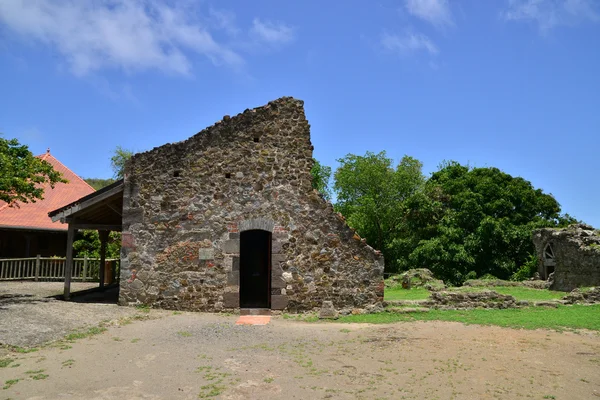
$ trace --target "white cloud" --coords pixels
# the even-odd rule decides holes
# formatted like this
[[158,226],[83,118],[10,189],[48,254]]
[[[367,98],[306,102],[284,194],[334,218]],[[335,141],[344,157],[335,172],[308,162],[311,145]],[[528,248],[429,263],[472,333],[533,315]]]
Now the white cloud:
[[275,23],[268,21],[263,21],[255,17],[251,30],[251,34],[259,40],[272,45],[278,45],[291,42],[294,38],[294,30],[290,27],[282,23]]
[[432,24],[438,28],[453,26],[454,24],[451,11],[449,5],[448,0],[405,0],[405,7],[408,12],[414,16],[424,20]]
[[239,35],[240,31],[236,24],[236,17],[234,13],[227,11],[210,8],[209,13],[210,21],[215,27],[226,31],[229,35],[234,36]]
[[546,32],[553,28],[563,25],[573,25],[586,20],[596,22],[600,21],[600,15],[597,6],[596,0],[509,0],[508,9],[503,13],[503,17],[509,21],[529,21],[537,24],[541,32]]
[[191,51],[209,58],[215,65],[241,66],[244,61],[241,55],[215,40],[206,27],[187,9],[156,1],[134,0],[65,0],[61,1],[47,0],[12,0],[0,2],[0,22],[12,30],[28,38],[54,45],[66,58],[75,75],[83,76],[106,67],[119,68],[129,71],[134,70],[157,69],[171,73],[187,75],[191,73],[191,63],[185,53]]
[[432,55],[436,55],[439,51],[436,45],[424,34],[409,32],[403,35],[391,34],[384,34],[381,39],[382,46],[387,50],[399,53],[403,55],[418,51],[425,51]]

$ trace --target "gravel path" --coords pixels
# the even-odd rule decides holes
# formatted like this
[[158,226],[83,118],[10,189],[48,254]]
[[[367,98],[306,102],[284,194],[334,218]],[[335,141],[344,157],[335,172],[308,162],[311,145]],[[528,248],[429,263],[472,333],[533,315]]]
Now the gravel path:
[[[46,297],[62,293],[63,283],[59,282],[0,282],[0,344],[24,347],[31,347],[63,338],[67,334],[92,326],[96,326],[103,321],[118,320],[135,314],[135,309],[119,307],[115,304],[83,304],[72,302],[65,302]],[[97,283],[75,283],[71,286],[74,292],[99,286]],[[82,297],[76,297],[75,301],[83,301],[100,295],[93,294]],[[114,293],[103,292],[103,295],[111,295],[116,298]]]
[[[38,298],[43,298],[63,294],[64,288],[64,282],[45,282],[23,281],[0,281],[0,298],[5,298],[11,296],[24,296]],[[71,282],[71,292],[74,292],[88,289],[98,287],[98,282]]]

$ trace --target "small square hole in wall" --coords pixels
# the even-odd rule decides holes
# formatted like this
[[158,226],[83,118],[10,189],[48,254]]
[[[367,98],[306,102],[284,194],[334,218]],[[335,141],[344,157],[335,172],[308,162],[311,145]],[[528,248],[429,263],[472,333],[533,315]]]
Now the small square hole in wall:
[[259,138],[258,137],[254,137],[253,141],[256,143],[260,142],[259,141]]
[[177,170],[173,172],[173,177],[180,177],[181,175],[181,171],[179,170]]
[[231,173],[226,173],[225,176],[225,178],[230,179],[231,177]]

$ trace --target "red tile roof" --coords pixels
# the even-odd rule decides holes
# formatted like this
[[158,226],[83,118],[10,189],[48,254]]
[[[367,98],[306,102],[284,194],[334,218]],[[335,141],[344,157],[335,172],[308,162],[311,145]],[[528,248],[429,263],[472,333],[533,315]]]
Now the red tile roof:
[[48,162],[53,166],[55,170],[59,171],[69,183],[57,183],[53,190],[48,183],[43,185],[44,189],[43,200],[38,200],[34,203],[18,203],[18,206],[9,207],[7,203],[0,201],[0,228],[39,229],[47,230],[66,231],[68,226],[59,222],[52,222],[51,218],[48,216],[48,212],[55,210],[95,191],[91,186],[56,159],[49,151],[45,154],[36,157]]

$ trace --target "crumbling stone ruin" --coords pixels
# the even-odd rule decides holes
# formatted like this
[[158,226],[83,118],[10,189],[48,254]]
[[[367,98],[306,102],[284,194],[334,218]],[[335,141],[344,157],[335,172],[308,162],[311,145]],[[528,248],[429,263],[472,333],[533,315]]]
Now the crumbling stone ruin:
[[162,146],[134,156],[126,166],[124,183],[120,304],[146,304],[164,308],[199,311],[218,311],[242,308],[269,308],[275,310],[301,311],[318,310],[326,300],[337,310],[361,310],[380,307],[383,300],[383,257],[356,234],[321,196],[312,188],[310,171],[313,164],[309,127],[301,101],[287,97],[223,120],[182,142]]
[[431,308],[446,309],[461,309],[484,308],[495,308],[500,309],[515,308],[520,305],[513,296],[501,294],[491,290],[486,290],[479,292],[460,293],[443,291],[437,292],[432,292],[429,301],[423,304]]
[[539,262],[538,273],[544,279],[552,278],[551,289],[565,291],[570,291],[578,287],[600,286],[600,232],[588,225],[582,224],[574,224],[566,228],[558,229],[547,228],[534,231],[533,240]]
[[422,287],[432,291],[441,290],[446,287],[443,281],[436,279],[431,271],[426,268],[417,268],[415,269],[410,269],[402,273],[398,276],[393,276],[389,278],[390,283],[397,281],[401,281],[402,287],[405,289],[409,289],[412,287]]
[[570,292],[567,296],[563,297],[565,304],[596,304],[600,303],[600,287],[591,287],[584,290],[577,288]]

